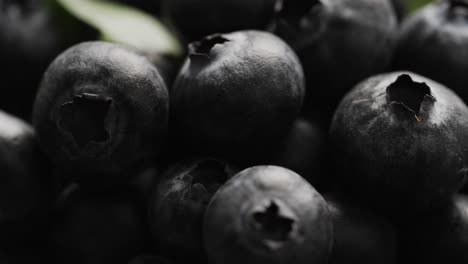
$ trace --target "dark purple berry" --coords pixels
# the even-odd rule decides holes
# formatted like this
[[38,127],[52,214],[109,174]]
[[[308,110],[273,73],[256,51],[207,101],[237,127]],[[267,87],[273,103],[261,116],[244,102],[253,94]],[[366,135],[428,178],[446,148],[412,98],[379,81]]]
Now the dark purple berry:
[[185,151],[189,149],[199,155],[230,157],[234,160],[245,159],[252,160],[267,156],[271,148],[286,135],[300,110],[305,92],[302,68],[296,56],[286,43],[269,33],[257,31],[240,31],[234,33],[210,36],[189,45],[189,55],[177,78],[174,86],[171,91],[171,133],[173,133],[174,141],[179,142]]
[[0,111],[0,190],[0,245],[3,247],[18,243],[32,242],[41,237],[48,220],[52,206],[51,185],[51,171],[49,162],[39,148],[35,132],[31,126],[23,121],[4,112]]
[[273,29],[276,34],[286,40],[297,53],[305,70],[308,97],[305,107],[308,112],[321,112],[325,123],[329,123],[333,112],[343,95],[358,82],[367,77],[386,70],[389,65],[392,53],[397,22],[391,5],[388,0],[336,0],[332,1],[320,0],[301,1],[288,0],[284,2]]
[[245,170],[236,175],[218,190],[208,207],[204,221],[204,233],[205,249],[212,264],[220,264],[243,263],[248,264],[279,263],[312,263],[323,264],[327,263],[333,239],[332,220],[325,200],[313,187],[297,174],[285,168],[273,166],[257,166]]
[[82,182],[97,184],[104,183],[108,185],[118,183],[148,164],[152,163],[154,158],[162,149],[165,140],[168,110],[168,92],[164,83],[158,72],[146,58],[129,49],[119,45],[102,42],[87,42],[75,46],[62,53],[49,67],[45,74],[34,105],[33,121],[38,133],[41,145],[57,165]]
[[0,0],[0,56],[2,60],[2,96],[0,100],[0,105],[2,109],[29,120],[32,110],[32,104],[42,76],[47,67],[60,52],[77,42],[94,38],[95,34],[90,28],[69,17],[57,15],[61,12],[55,12],[55,3],[46,3],[41,0]]
[[468,76],[466,72],[468,65],[468,2],[463,0],[441,0],[428,5],[407,18],[400,29],[397,48],[395,54],[394,68],[398,70],[409,70],[428,77],[445,85],[452,89],[466,102],[468,99]]
[[466,176],[468,165],[468,108],[456,94],[444,86],[421,76],[408,72],[395,72],[370,78],[357,85],[342,101],[335,114],[331,129],[331,133],[339,181],[344,190],[352,193],[366,202],[395,217],[402,216],[405,211],[414,211],[440,205],[462,187]]
[[172,258],[179,259],[192,260],[197,259],[202,260],[204,256],[202,232],[203,218],[206,208],[211,199],[214,194],[235,172],[231,167],[224,162],[216,159],[207,158],[203,158],[177,164],[171,167],[164,173],[153,194],[150,201],[150,224],[152,228],[153,237],[161,250]]
[[280,1],[276,0],[206,0],[202,1],[196,0],[162,0],[162,11],[163,15],[180,33],[182,37],[189,41],[197,40],[205,36],[217,33],[225,33],[239,30],[254,29],[265,29],[273,19],[275,13],[275,9],[278,5]]

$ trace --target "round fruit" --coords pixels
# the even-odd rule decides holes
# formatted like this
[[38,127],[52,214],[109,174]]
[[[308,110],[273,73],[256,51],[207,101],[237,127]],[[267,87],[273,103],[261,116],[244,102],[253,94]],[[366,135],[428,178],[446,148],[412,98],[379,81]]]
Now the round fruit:
[[306,105],[306,111],[321,112],[327,126],[334,110],[344,94],[358,82],[367,77],[386,70],[391,58],[397,22],[392,7],[388,0],[333,0],[312,0],[308,1],[285,1],[274,26],[274,32],[287,41],[297,53],[305,70],[308,97]]
[[161,178],[153,195],[150,202],[150,223],[153,233],[153,237],[157,242],[160,249],[166,254],[175,259],[193,260],[197,259],[201,261],[204,259],[202,231],[204,213],[209,202],[216,191],[235,173],[231,167],[224,162],[215,159],[207,158],[203,158],[177,164],[168,169]]
[[334,244],[329,264],[341,264],[350,263],[373,264],[377,263],[386,264],[396,264],[396,234],[393,226],[384,219],[367,211],[354,203],[349,202],[347,198],[331,195],[325,195],[334,224]]
[[468,2],[461,0],[445,0],[441,1],[435,1],[408,18],[403,24],[399,33],[397,49],[396,48],[394,67],[398,70],[410,70],[428,77],[444,84],[455,91],[463,100],[468,101],[468,77],[466,73],[468,66]]
[[108,194],[104,196],[84,192],[74,186],[70,186],[60,198],[61,202],[51,237],[51,252],[53,252],[56,263],[62,263],[79,264],[83,263],[96,264],[111,264],[118,263],[127,264],[135,256],[143,250],[146,242],[146,232],[144,216],[144,209],[139,206],[138,199],[134,199],[133,194],[129,193]]
[[182,37],[190,41],[198,40],[205,36],[217,33],[223,33],[247,29],[265,29],[274,17],[275,12],[275,8],[278,4],[279,0],[206,0],[202,1],[196,0],[162,0],[162,11],[163,15],[176,29],[180,31]]
[[41,236],[49,217],[52,205],[51,188],[51,171],[49,162],[39,148],[34,130],[31,126],[23,121],[0,110],[0,169],[1,173],[0,202],[0,243],[4,249],[4,245],[11,245],[16,243],[30,242]]
[[200,155],[229,157],[235,159],[253,159],[267,156],[270,149],[286,135],[300,110],[305,92],[302,68],[294,52],[280,39],[269,33],[257,31],[240,31],[234,33],[210,36],[189,45],[189,55],[176,80],[171,92],[171,131],[175,140],[186,149],[190,149]]
[[[370,78],[357,85],[342,101],[335,114],[331,129],[331,138],[339,171],[339,182],[344,188],[363,200],[383,210],[393,208],[399,211],[425,209],[442,203],[462,187],[468,170],[468,108],[456,94],[444,86],[421,76],[408,72],[395,72]],[[394,215],[392,210],[388,210]]]
[[129,49],[119,45],[101,42],[87,42],[75,46],[67,50],[55,59],[43,76],[43,80],[34,105],[33,122],[38,132],[41,145],[54,161],[56,165],[63,168],[81,182],[104,183],[108,185],[118,182],[137,171],[145,165],[152,162],[154,156],[160,152],[165,141],[168,111],[168,92],[164,83],[158,72],[146,58]]
[[273,166],[257,166],[245,170],[237,174],[218,190],[207,208],[204,221],[204,234],[205,248],[211,263],[220,264],[243,263],[248,264],[279,263],[313,263],[322,264],[327,263],[333,239],[331,218],[325,201],[319,193],[299,175],[285,168]]

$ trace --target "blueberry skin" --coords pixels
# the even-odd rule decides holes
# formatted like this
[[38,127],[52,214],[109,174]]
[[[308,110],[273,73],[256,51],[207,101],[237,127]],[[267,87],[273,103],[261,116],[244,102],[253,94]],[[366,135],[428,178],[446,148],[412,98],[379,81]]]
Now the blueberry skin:
[[[436,207],[443,203],[462,187],[466,177],[468,156],[468,108],[456,94],[444,86],[429,79],[410,72],[395,72],[372,77],[359,84],[345,96],[335,114],[330,132],[337,168],[337,181],[345,191],[352,194],[367,204],[394,217],[403,217],[407,213]],[[399,213],[394,215],[396,209]]]
[[197,155],[229,157],[236,161],[241,158],[254,160],[269,155],[269,149],[286,135],[300,110],[305,92],[302,68],[296,56],[286,43],[269,33],[257,31],[241,31],[233,33],[209,36],[199,42],[195,42],[190,45],[190,53],[179,73],[171,92],[171,132],[176,142],[183,142],[184,151],[191,149]]
[[276,34],[284,39],[295,51],[298,55],[304,68],[307,87],[307,99],[305,105],[306,112],[320,112],[325,124],[328,125],[335,109],[343,95],[353,87],[359,81],[374,74],[385,71],[390,64],[393,48],[397,24],[392,6],[388,0],[313,0],[309,1],[285,1],[272,30]]
[[332,220],[325,201],[321,195],[309,184],[297,174],[285,168],[273,166],[256,166],[240,172],[219,189],[211,201],[206,212],[204,222],[204,234],[205,248],[211,263],[216,264],[247,263],[275,263],[327,263],[333,240]]
[[360,263],[365,264],[372,264],[376,263],[387,264],[393,264],[397,263],[397,239],[395,229],[386,219],[375,214],[346,197],[341,196],[334,194],[325,194],[324,196],[327,201],[329,210],[332,216],[334,228],[334,243],[330,259],[329,264]]
[[[224,33],[241,30],[253,29],[264,30],[272,20],[275,14],[275,9],[280,1],[274,0],[206,0],[202,1],[196,0],[162,0],[162,16],[179,31],[182,38],[184,38],[188,41],[194,41],[215,33]],[[242,13],[242,19],[238,16]]]
[[30,125],[23,121],[0,110],[0,167],[1,175],[0,180],[2,183],[0,189],[0,228],[0,244],[3,248],[19,244],[30,243],[34,244],[39,239],[43,236],[43,232],[47,224],[52,207],[51,186],[51,172],[50,163],[42,152],[39,147],[34,129]]
[[426,263],[430,264],[441,263],[451,263],[458,264],[467,263],[468,259],[468,254],[467,250],[468,244],[468,197],[464,195],[455,195],[445,208],[411,219],[407,222],[405,226],[400,227],[401,254],[402,258],[399,263]]
[[34,105],[33,122],[38,132],[41,145],[57,166],[63,168],[80,182],[96,184],[113,184],[122,181],[145,165],[152,162],[155,156],[162,150],[167,131],[168,105],[168,91],[159,73],[146,58],[129,49],[119,45],[102,42],[86,42],[72,47],[58,56],[45,73]]
[[145,221],[145,211],[133,192],[127,190],[116,193],[99,194],[87,192],[77,185],[69,185],[59,198],[58,205],[49,242],[50,251],[53,255],[54,263],[73,263],[104,264],[119,263],[126,264],[135,256],[141,253],[145,248],[147,241],[146,235],[148,231]]
[[203,221],[203,217],[207,206],[215,192],[231,177],[236,173],[235,169],[225,162],[217,159],[209,158],[197,158],[197,159],[180,162],[170,167],[162,176],[150,199],[149,220],[154,240],[157,242],[159,250],[164,253],[164,256],[168,256],[181,262],[198,260],[200,262],[206,262],[206,258],[204,254],[202,233]]
[[465,72],[468,67],[468,4],[455,0],[445,0],[443,1],[437,1],[428,5],[407,18],[402,25],[398,35],[398,43],[394,60],[394,69],[399,70],[409,70],[428,77],[445,85],[452,89],[466,102],[468,99],[468,77]]

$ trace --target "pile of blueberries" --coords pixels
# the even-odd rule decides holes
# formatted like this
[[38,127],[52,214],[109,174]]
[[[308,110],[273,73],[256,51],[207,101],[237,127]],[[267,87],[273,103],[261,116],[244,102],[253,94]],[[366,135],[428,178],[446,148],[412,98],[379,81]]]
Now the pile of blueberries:
[[204,264],[339,264],[468,263],[468,197],[463,194],[468,172],[468,59],[468,0],[437,0],[409,15],[404,1],[374,0],[123,0],[160,18],[187,46],[185,57],[149,56],[121,44],[97,41],[95,31],[76,21],[61,18],[62,23],[38,0],[0,0],[0,54],[3,66],[0,123],[0,263],[137,264],[199,263]]

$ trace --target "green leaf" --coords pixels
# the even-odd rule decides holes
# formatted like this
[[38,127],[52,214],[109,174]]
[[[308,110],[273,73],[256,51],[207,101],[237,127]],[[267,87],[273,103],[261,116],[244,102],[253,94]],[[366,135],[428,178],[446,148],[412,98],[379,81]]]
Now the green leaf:
[[432,0],[408,0],[406,1],[407,5],[407,10],[409,10],[409,12],[413,12],[417,10],[425,5],[430,3],[434,1]]
[[84,22],[98,30],[101,35],[101,39],[107,41],[125,44],[133,47],[147,54],[152,54],[161,53],[175,56],[179,56],[183,53],[183,49],[180,43],[160,21],[153,17],[137,9],[109,1],[99,0],[58,0],[58,3],[62,5],[65,10]]

